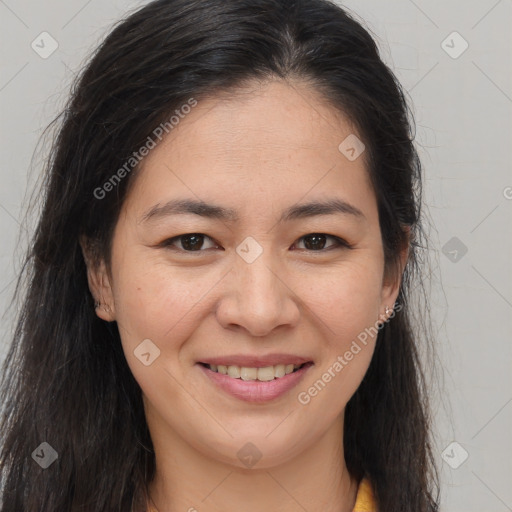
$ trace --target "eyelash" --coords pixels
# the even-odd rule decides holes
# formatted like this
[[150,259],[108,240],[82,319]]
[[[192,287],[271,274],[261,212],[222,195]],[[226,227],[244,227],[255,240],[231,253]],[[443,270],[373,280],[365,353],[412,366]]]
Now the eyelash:
[[[324,253],[333,249],[339,248],[352,249],[353,246],[340,237],[323,233],[314,232],[303,236],[298,239],[300,241],[310,236],[317,235],[321,235],[334,240],[336,244],[324,249],[316,250],[298,249],[312,253]],[[164,247],[179,252],[191,254],[205,252],[205,249],[200,249],[196,251],[188,251],[184,249],[180,249],[172,246],[173,243],[187,236],[195,235],[204,237],[219,245],[214,239],[202,233],[187,233],[185,234],[179,235],[165,240],[158,244],[159,247]]]

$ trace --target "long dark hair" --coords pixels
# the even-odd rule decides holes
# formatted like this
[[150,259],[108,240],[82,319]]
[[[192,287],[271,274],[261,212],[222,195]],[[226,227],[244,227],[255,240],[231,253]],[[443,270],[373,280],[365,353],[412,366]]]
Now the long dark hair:
[[[381,59],[374,39],[354,17],[329,0],[160,0],[151,2],[119,23],[103,42],[75,82],[69,103],[58,121],[60,127],[47,164],[42,193],[42,213],[16,288],[16,297],[24,291],[13,341],[5,363],[2,386],[1,461],[2,512],[127,511],[139,489],[144,489],[155,473],[155,455],[145,419],[140,389],[125,360],[116,323],[107,323],[96,317],[79,240],[85,238],[94,257],[109,262],[110,244],[120,209],[138,165],[109,187],[109,197],[101,198],[98,190],[141,148],[155,130],[186,102],[233,90],[253,80],[281,79],[306,82],[353,122],[365,144],[369,175],[376,193],[387,271],[397,271],[400,248],[409,245],[409,254],[398,298],[402,310],[379,331],[376,349],[367,374],[346,408],[344,440],[346,462],[351,474],[359,480],[366,474],[373,486],[381,512],[430,512],[438,509],[438,482],[431,450],[428,395],[419,355],[428,341],[412,323],[410,293],[420,277],[418,270],[425,249],[420,220],[421,192],[421,166],[413,141],[411,113],[399,82]],[[45,441],[57,452],[58,459],[46,470],[34,462]]]

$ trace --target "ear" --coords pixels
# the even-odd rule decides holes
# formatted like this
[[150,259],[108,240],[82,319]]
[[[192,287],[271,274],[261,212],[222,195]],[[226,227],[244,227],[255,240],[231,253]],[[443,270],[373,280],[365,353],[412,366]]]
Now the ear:
[[95,309],[97,316],[106,321],[110,322],[115,320],[115,312],[111,279],[107,270],[106,265],[103,259],[98,257],[98,252],[94,250],[94,245],[86,237],[81,236],[79,241],[87,269],[87,274],[89,289],[95,302],[100,304]]
[[383,280],[381,296],[380,317],[385,319],[390,316],[389,312],[386,314],[386,307],[393,311],[398,295],[402,279],[403,273],[407,263],[409,255],[410,233],[410,227],[403,228],[407,235],[406,240],[399,252],[397,264],[390,268],[386,268]]

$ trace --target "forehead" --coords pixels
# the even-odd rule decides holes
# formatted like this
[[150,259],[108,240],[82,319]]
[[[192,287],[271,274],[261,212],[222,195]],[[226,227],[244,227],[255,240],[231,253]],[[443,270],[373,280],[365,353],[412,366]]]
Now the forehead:
[[[230,91],[224,91],[213,97],[202,99],[197,106],[181,121],[167,138],[163,145],[170,144],[178,138],[181,148],[186,148],[189,142],[196,150],[202,151],[197,143],[199,138],[201,143],[216,143],[218,152],[243,155],[244,150],[256,148],[270,152],[280,150],[284,152],[299,149],[320,149],[337,155],[338,145],[346,136],[355,133],[355,129],[345,115],[331,105],[316,91],[310,86],[300,83],[289,83],[281,81],[272,81],[264,83],[255,82],[252,86],[247,85],[243,88]],[[205,146],[203,152],[213,149]]]
[[264,84],[255,84],[236,91],[201,100],[144,159],[129,199],[131,203],[146,203],[159,197],[166,200],[174,196],[214,200],[217,204],[237,203],[241,206],[254,206],[253,199],[263,208],[269,199],[272,204],[287,203],[316,198],[337,192],[352,202],[364,203],[374,199],[365,161],[365,154],[352,161],[340,151],[339,146],[348,137],[356,135],[354,128],[347,118],[309,87],[302,84],[292,84],[276,81]]

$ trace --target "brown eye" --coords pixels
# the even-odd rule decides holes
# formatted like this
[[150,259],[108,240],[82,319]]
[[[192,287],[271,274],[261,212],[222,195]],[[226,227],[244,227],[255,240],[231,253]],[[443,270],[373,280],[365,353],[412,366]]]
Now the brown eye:
[[[200,233],[190,233],[171,238],[162,242],[161,246],[176,248],[174,249],[189,252],[199,252],[204,248],[204,244],[206,240],[214,241],[209,237]],[[216,247],[216,245],[212,242],[211,247],[205,247],[207,248]],[[176,246],[177,243],[182,246]]]
[[334,236],[321,233],[313,233],[304,236],[299,239],[299,243],[303,241],[305,249],[309,251],[319,251],[326,250],[326,241],[329,239],[334,240],[335,243],[328,246],[327,249],[329,249],[332,247],[345,247],[349,248],[349,244],[343,240],[339,238]]

